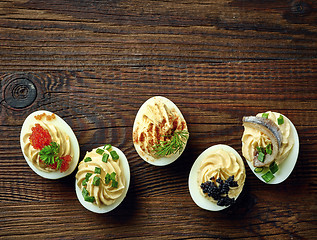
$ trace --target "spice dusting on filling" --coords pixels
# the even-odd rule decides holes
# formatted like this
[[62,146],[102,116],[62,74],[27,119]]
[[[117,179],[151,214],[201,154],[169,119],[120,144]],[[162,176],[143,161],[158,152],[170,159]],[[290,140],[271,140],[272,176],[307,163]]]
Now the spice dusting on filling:
[[228,179],[224,181],[219,177],[216,181],[214,177],[210,177],[210,181],[207,181],[201,184],[200,186],[204,194],[207,194],[209,198],[210,197],[217,201],[217,205],[222,206],[228,206],[233,204],[235,200],[234,198],[230,198],[228,195],[231,186],[232,187],[238,187],[238,185],[236,181],[234,181],[234,177],[233,175],[228,178]]
[[167,157],[178,152],[181,153],[187,141],[188,137],[187,125],[184,119],[177,111],[174,107],[168,107],[162,100],[159,99],[146,106],[140,116],[137,120],[135,129],[133,133],[133,141],[137,149],[139,149],[139,154],[146,157],[149,160],[153,161],[158,158],[163,157]]

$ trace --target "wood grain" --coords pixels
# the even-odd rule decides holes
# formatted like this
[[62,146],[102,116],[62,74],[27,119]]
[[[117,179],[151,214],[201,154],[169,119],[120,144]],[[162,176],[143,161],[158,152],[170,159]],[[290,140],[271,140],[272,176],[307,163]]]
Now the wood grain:
[[[208,239],[313,239],[317,234],[316,188],[317,144],[317,26],[316,3],[312,1],[258,1],[246,0],[198,1],[194,0],[176,1],[121,1],[117,0],[95,1],[69,1],[9,0],[0,2],[0,78],[1,82],[0,139],[0,239]],[[221,212],[208,212],[197,207],[190,197],[187,184],[189,172],[194,161],[203,150],[212,145],[222,143],[233,146],[241,155],[242,117],[268,110],[284,113],[296,126],[300,139],[300,153],[295,169],[286,181],[275,186],[264,184],[257,179],[247,166],[247,180],[242,194],[235,205]],[[85,210],[78,201],[74,189],[74,173],[68,177],[54,181],[41,178],[30,169],[24,159],[19,144],[19,136],[23,121],[30,113],[40,109],[46,109],[59,115],[72,127],[80,143],[81,158],[93,148],[109,142],[118,147],[127,155],[131,170],[131,183],[127,197],[119,207],[108,214],[98,215]],[[190,133],[190,140],[182,157],[168,167],[157,167],[147,164],[137,155],[132,142],[132,126],[136,113],[144,101],[155,95],[162,95],[172,100],[181,110],[187,122]],[[31,105],[24,108],[13,108],[6,100],[6,89],[15,79],[29,79],[37,89],[36,99]]]

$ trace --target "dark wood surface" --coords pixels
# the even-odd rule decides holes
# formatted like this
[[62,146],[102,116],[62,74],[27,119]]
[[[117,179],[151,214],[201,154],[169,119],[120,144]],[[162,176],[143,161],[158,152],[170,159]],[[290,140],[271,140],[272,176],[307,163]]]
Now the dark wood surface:
[[[217,1],[175,0],[158,1],[138,0],[124,1],[116,0],[94,1],[90,0],[12,1],[0,1],[0,71],[1,89],[0,134],[0,239],[7,239],[180,239],[316,239],[317,233],[316,175],[317,155],[317,6],[315,1],[286,1],[221,0]],[[234,147],[241,155],[242,117],[268,110],[281,112],[291,119],[298,131],[300,139],[300,154],[294,171],[286,181],[277,185],[267,185],[258,180],[246,165],[247,177],[244,189],[236,204],[222,212],[208,212],[197,207],[190,197],[187,184],[190,168],[200,153],[211,145],[222,143]],[[126,198],[118,208],[108,214],[98,215],[85,210],[78,201],[74,189],[74,173],[68,177],[54,181],[41,178],[30,169],[24,159],[19,144],[20,129],[24,120],[30,113],[40,109],[46,109],[59,115],[72,127],[80,143],[81,159],[87,151],[108,142],[122,149],[128,158],[131,171],[131,184]],[[180,108],[187,122],[190,133],[189,143],[181,158],[166,167],[157,167],[147,164],[137,155],[132,142],[132,126],[136,113],[143,102],[154,95],[165,95]],[[32,96],[27,84],[34,84],[38,93]]]

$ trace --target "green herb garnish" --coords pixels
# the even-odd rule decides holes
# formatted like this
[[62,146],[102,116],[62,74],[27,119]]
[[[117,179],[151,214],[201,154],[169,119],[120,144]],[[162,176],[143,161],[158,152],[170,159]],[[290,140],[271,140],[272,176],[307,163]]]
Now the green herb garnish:
[[51,142],[51,143],[40,150],[39,155],[41,160],[47,165],[55,164],[57,161],[57,168],[55,169],[59,170],[61,166],[63,160],[60,158],[58,156],[60,148],[60,146],[59,144],[55,142]]
[[93,183],[94,186],[99,186],[100,184],[100,177],[96,176],[94,176]]
[[255,173],[259,173],[263,171],[263,167],[256,167],[254,170]]
[[92,196],[89,196],[89,193],[86,188],[83,188],[82,193],[83,196],[85,201],[93,203],[95,200],[96,199]]
[[266,181],[264,182],[268,182],[271,181],[274,177],[273,173],[270,171],[266,172],[266,173],[262,175],[262,178]]
[[91,175],[92,177],[92,173],[86,173],[85,178],[86,181],[88,181],[90,177]]
[[119,159],[119,157],[116,151],[114,151],[114,150],[110,152],[110,154],[113,160],[115,161]]
[[262,119],[263,118],[269,119],[268,118],[269,113],[263,113],[262,115]]
[[278,125],[282,125],[284,122],[283,116],[281,114],[277,120],[278,124]]
[[265,156],[266,155],[262,152],[259,152],[258,156],[258,160],[261,162],[264,162]]
[[83,187],[84,186],[87,186],[87,180],[85,178],[82,182]]
[[266,147],[265,151],[266,151],[267,154],[271,155],[272,153],[272,145],[270,142]]
[[101,173],[101,168],[97,167],[95,167],[94,173],[99,174]]
[[107,150],[111,149],[112,145],[111,147],[111,144],[106,144],[106,146],[105,144],[103,148]]
[[99,149],[99,147],[96,151],[96,153],[101,155],[105,152],[104,151],[103,149]]
[[278,164],[277,166],[276,162],[274,162],[270,164],[269,168],[273,175],[274,174],[279,170]]
[[117,188],[118,186],[118,182],[116,180],[112,180],[112,186],[113,188]]
[[111,181],[110,175],[108,172],[105,177],[105,183],[108,184],[109,184],[110,180]]
[[86,157],[84,160],[84,162],[88,162],[92,161],[91,157]]
[[109,156],[109,154],[105,153],[104,153],[102,157],[102,161],[106,163],[107,163]]
[[115,172],[110,173],[112,174],[107,173],[105,177],[105,183],[107,184],[111,183],[109,182],[112,181],[112,185],[110,185],[114,188],[117,188],[118,187],[118,183],[115,178],[116,174]]
[[153,150],[158,157],[162,157],[177,153],[177,152],[180,153],[183,149],[187,140],[188,140],[189,135],[188,131],[182,130],[184,131],[176,131],[172,134],[174,135],[163,136],[166,137],[170,137],[170,140],[164,141],[160,141],[159,139],[159,143],[154,146],[153,145]]

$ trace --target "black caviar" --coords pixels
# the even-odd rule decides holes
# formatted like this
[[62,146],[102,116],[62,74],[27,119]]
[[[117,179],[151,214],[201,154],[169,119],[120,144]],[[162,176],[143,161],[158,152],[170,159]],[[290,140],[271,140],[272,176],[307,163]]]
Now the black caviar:
[[216,184],[214,181],[214,177],[210,178],[210,181],[207,181],[201,184],[200,186],[203,192],[204,193],[211,197],[215,200],[217,201],[217,205],[222,206],[228,206],[233,204],[235,200],[234,199],[229,197],[228,194],[230,187],[237,187],[238,185],[236,181],[234,181],[234,176],[230,176],[227,180],[223,181],[220,177],[216,180]]

